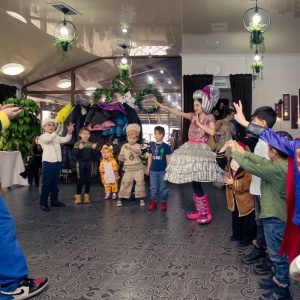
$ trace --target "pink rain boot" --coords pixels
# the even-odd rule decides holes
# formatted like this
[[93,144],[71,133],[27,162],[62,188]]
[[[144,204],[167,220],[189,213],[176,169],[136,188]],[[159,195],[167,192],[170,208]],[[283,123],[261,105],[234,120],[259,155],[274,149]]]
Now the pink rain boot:
[[197,206],[197,201],[196,199],[197,197],[195,193],[193,193],[193,197],[196,209],[196,211],[190,212],[189,211],[186,215],[187,219],[191,220],[195,220],[199,218],[199,208],[201,208]]
[[208,201],[206,194],[202,197],[196,197],[197,203],[197,209],[199,206],[199,218],[197,219],[197,223],[200,224],[205,224],[209,223],[212,219],[212,218]]

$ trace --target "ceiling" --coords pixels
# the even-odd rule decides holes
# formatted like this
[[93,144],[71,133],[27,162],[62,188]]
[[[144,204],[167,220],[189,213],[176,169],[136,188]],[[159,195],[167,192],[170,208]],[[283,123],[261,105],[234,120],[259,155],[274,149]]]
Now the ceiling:
[[[160,55],[171,57],[192,53],[201,54],[249,54],[253,52],[249,47],[249,33],[243,28],[242,17],[245,11],[256,5],[254,0],[135,0],[64,0],[64,3],[76,10],[78,15],[65,17],[68,21],[72,21],[76,26],[78,38],[75,51],[68,51],[66,63],[62,62],[56,50],[52,45],[54,40],[54,29],[57,23],[63,20],[63,14],[49,5],[56,2],[49,0],[0,0],[0,34],[1,38],[0,57],[0,70],[3,65],[13,62],[23,64],[26,68],[22,74],[14,76],[9,76],[0,72],[0,83],[11,85],[24,86],[53,74],[57,74],[92,61],[102,57],[110,58],[121,54],[123,50],[116,45],[120,43],[126,43],[134,48],[130,54],[138,56],[153,57]],[[265,33],[266,49],[266,55],[280,53],[300,53],[299,27],[300,23],[300,0],[260,0],[257,5],[268,11],[272,20],[271,28]],[[5,13],[8,9],[22,15],[27,21],[27,25]],[[126,22],[130,25],[128,34],[122,34],[120,26],[121,22]]]

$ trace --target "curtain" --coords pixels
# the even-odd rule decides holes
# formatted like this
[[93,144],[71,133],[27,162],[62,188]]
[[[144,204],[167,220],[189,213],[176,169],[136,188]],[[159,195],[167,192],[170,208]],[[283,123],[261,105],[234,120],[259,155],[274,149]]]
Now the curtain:
[[[230,75],[230,80],[231,90],[234,102],[238,103],[239,100],[241,100],[243,107],[243,112],[246,118],[246,120],[250,121],[251,117],[252,105],[252,74],[238,74],[234,75]],[[245,136],[245,130],[246,129],[241,126],[240,127],[240,132],[241,136]]]
[[12,97],[16,97],[16,93],[17,87],[13,86],[9,86],[4,84],[0,84],[0,104],[2,104],[5,99]]
[[[194,110],[194,106],[193,101],[194,103],[192,96],[195,91],[203,88],[207,85],[212,84],[213,80],[213,75],[184,75],[183,78],[183,112],[193,112]],[[186,119],[183,119],[182,133],[181,136],[182,143],[185,143],[188,139],[188,130],[190,125],[190,121]]]

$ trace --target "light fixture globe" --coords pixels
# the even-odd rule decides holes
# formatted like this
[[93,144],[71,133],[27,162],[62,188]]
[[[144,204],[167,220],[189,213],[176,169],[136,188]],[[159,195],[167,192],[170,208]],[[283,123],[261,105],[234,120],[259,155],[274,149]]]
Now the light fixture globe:
[[15,63],[11,63],[4,65],[2,68],[2,72],[7,75],[12,75],[10,76],[21,74],[25,69],[25,67],[23,65]]
[[116,62],[116,66],[120,69],[130,69],[132,65],[132,61],[131,57],[127,54],[125,52],[126,49],[131,49],[132,47],[128,45],[124,44],[118,44],[118,46],[122,48],[124,52],[123,53],[123,54],[117,57]]

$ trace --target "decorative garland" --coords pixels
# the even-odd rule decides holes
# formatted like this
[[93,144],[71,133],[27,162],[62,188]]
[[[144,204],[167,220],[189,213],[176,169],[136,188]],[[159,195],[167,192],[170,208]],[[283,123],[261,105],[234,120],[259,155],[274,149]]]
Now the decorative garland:
[[128,75],[126,74],[122,74],[124,75],[119,74],[114,77],[113,78],[111,82],[111,88],[114,89],[114,92],[123,95],[131,89],[132,85],[132,83]]
[[104,94],[106,98],[105,101],[106,103],[110,103],[111,101],[111,95],[109,90],[103,87],[101,88],[97,88],[92,94],[92,104],[97,104],[99,100],[102,96]]
[[153,113],[157,111],[157,109],[154,104],[152,107],[148,108],[147,109],[143,108],[141,101],[144,96],[152,94],[156,99],[159,103],[162,103],[162,96],[160,92],[156,89],[155,88],[145,87],[147,88],[140,89],[137,93],[135,99],[135,105],[137,105],[140,111],[140,112],[149,114]]

